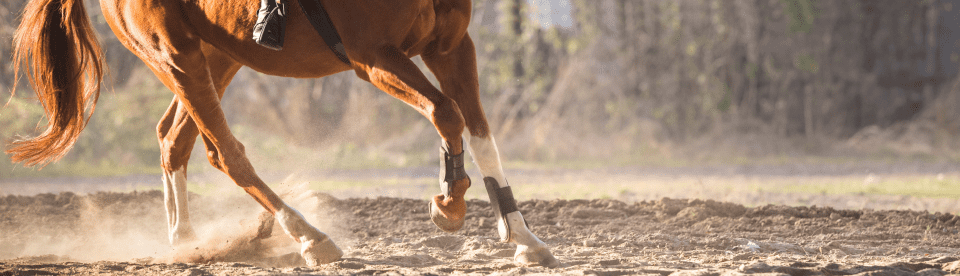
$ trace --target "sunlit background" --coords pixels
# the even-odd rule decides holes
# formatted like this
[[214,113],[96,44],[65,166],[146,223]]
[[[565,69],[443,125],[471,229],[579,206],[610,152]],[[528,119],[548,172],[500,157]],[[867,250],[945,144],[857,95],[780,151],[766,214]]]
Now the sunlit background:
[[[960,195],[960,95],[957,65],[960,58],[960,0],[896,1],[727,0],[699,1],[583,0],[475,0],[470,32],[477,46],[482,100],[510,180],[520,198],[609,198],[632,202],[667,197],[716,199],[750,205],[777,204],[835,206],[839,208],[902,208],[957,212]],[[437,184],[439,138],[430,123],[411,108],[347,72],[313,80],[276,78],[245,69],[239,71],[222,102],[229,121],[261,176],[272,185],[299,181],[338,197],[386,196],[424,198],[439,192]],[[31,195],[40,193],[151,190],[161,189],[155,125],[173,96],[112,34],[94,2],[87,3],[105,52],[110,71],[96,113],[70,154],[40,171],[0,160],[0,195]],[[0,142],[38,134],[43,112],[24,82],[0,113]],[[13,81],[10,42],[25,0],[0,1],[0,98],[8,99]],[[198,142],[189,166],[189,191],[202,195],[243,192],[208,164]],[[467,197],[485,199],[485,191],[474,187]],[[471,178],[480,179],[478,172],[470,166]]]

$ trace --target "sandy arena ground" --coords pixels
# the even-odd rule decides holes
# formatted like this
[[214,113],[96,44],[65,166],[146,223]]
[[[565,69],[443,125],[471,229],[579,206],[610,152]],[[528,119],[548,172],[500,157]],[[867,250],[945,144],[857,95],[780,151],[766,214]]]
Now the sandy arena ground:
[[[607,199],[579,200],[544,199],[522,200],[518,205],[534,232],[549,245],[561,264],[559,268],[519,267],[511,261],[516,246],[499,242],[491,209],[486,200],[470,199],[465,227],[455,234],[444,233],[429,221],[427,200],[393,197],[362,198],[338,197],[297,187],[282,188],[290,205],[300,209],[314,225],[330,235],[346,253],[342,260],[318,267],[304,267],[296,246],[275,224],[270,238],[255,238],[259,222],[270,222],[270,216],[262,216],[260,207],[242,194],[219,197],[194,195],[190,198],[191,218],[201,240],[187,247],[174,248],[167,244],[165,218],[161,191],[68,193],[0,196],[0,275],[96,274],[101,275],[225,275],[248,274],[306,275],[351,274],[393,274],[412,275],[433,274],[516,275],[521,274],[620,275],[654,274],[665,275],[695,275],[786,274],[794,276],[819,275],[938,275],[960,273],[960,217],[948,213],[902,210],[882,210],[884,206],[944,206],[946,200],[905,197],[888,197],[896,200],[865,200],[863,195],[826,195],[812,202],[835,202],[837,206],[847,206],[847,202],[873,202],[877,210],[749,204],[756,207],[714,200],[661,198],[653,200]],[[767,197],[782,202],[811,202],[809,195],[773,195],[760,193],[753,198]],[[722,197],[751,198],[729,194]]]

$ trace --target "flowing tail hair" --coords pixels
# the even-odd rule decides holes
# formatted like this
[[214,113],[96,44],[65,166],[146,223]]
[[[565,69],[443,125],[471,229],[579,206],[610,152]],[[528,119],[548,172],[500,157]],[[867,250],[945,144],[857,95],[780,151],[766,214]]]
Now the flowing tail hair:
[[14,162],[23,162],[26,166],[45,165],[59,159],[69,151],[86,125],[95,108],[99,96],[103,73],[103,61],[101,49],[90,23],[82,0],[30,0],[24,11],[22,21],[17,30],[14,39],[14,62],[15,78],[12,94],[16,90],[20,70],[23,70],[43,107],[47,121],[46,129],[36,137],[14,141],[10,144],[11,148],[6,151]]

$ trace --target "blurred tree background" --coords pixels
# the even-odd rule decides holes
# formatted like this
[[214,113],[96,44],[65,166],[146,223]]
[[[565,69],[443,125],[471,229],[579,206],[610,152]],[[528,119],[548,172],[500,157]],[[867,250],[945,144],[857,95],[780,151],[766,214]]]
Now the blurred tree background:
[[[475,0],[470,32],[477,44],[482,100],[503,156],[509,161],[611,165],[615,166],[799,158],[807,156],[885,158],[934,158],[955,160],[960,149],[960,91],[957,66],[960,55],[960,0],[901,1],[897,0],[555,0],[554,5],[570,5],[569,26],[543,24],[532,16],[539,8],[525,0]],[[347,72],[319,79],[287,79],[268,76],[246,69],[240,70],[222,102],[233,130],[259,168],[280,169],[291,164],[303,167],[404,166],[433,165],[440,140],[431,125],[414,110]],[[159,171],[155,125],[173,96],[140,62],[115,39],[94,1],[86,1],[110,66],[99,108],[70,154],[40,173],[0,160],[0,178],[44,174],[92,175]],[[35,135],[43,113],[28,86],[21,84],[15,97],[0,112],[0,141],[6,144],[18,135]],[[10,44],[25,0],[3,0],[0,9],[0,98],[8,99],[13,79]],[[202,154],[193,154],[193,169],[208,169]]]

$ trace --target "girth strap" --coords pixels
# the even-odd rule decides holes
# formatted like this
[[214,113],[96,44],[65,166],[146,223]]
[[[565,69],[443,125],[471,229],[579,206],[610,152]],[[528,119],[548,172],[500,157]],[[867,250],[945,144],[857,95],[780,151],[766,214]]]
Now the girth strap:
[[339,35],[334,27],[332,22],[319,0],[299,0],[300,5],[308,20],[327,45],[341,61],[347,64],[351,64],[351,63],[345,51],[345,48]]

